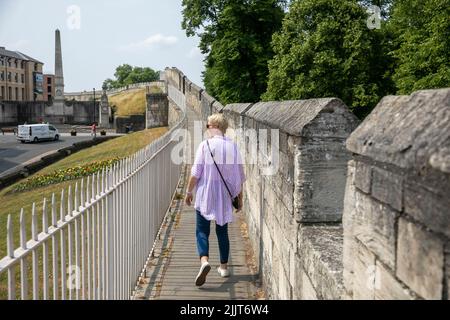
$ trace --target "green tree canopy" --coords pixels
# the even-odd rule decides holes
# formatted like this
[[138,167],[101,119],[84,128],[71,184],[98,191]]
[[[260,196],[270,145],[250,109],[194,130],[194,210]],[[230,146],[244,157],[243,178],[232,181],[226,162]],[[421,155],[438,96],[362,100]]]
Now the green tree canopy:
[[116,79],[114,80],[109,78],[105,80],[103,84],[103,88],[110,89],[117,88],[136,83],[146,82],[150,82],[155,81],[159,79],[159,73],[148,67],[133,67],[127,64],[124,64],[117,67],[114,75]]
[[414,91],[424,89],[450,87],[450,0],[396,0],[393,5],[391,17],[388,27],[395,36],[394,41],[397,48],[392,52],[397,62],[393,78],[400,94],[409,94]]
[[281,22],[284,15],[284,7],[285,1],[275,0],[183,0],[183,19],[182,26],[189,37],[197,34],[200,38],[200,50],[207,56],[205,60],[206,69],[203,75],[206,90],[224,104],[232,102],[254,102],[260,99],[261,94],[265,92],[267,84],[268,67],[267,62],[274,55],[271,46],[272,34],[281,27]]
[[392,83],[389,79],[389,72],[392,59],[388,58],[386,48],[383,44],[385,40],[384,30],[372,30],[367,27],[368,15],[365,8],[358,1],[352,0],[331,1],[327,0],[297,0],[291,2],[290,10],[283,22],[282,30],[274,35],[273,42],[275,57],[269,64],[268,91],[263,95],[264,100],[277,100],[300,99],[327,97],[340,97],[358,116],[362,117],[372,109],[384,94],[392,90]]

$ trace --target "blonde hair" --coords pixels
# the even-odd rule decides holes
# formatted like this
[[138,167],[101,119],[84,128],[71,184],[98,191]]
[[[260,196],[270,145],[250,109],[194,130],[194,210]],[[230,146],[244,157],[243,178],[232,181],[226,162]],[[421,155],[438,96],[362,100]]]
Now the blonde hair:
[[224,114],[219,113],[215,113],[208,117],[208,123],[212,125],[217,127],[222,133],[226,133],[226,131],[228,128],[228,122],[223,115]]

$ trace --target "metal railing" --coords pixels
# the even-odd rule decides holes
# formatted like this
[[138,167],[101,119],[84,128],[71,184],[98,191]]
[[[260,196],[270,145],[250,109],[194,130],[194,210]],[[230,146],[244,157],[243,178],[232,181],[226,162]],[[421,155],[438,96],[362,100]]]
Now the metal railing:
[[[185,129],[186,123],[186,114],[184,111],[181,120],[166,134],[133,155],[75,184],[74,188],[69,187],[66,193],[63,189],[58,197],[54,194],[50,200],[44,199],[41,212],[42,222],[38,223],[38,207],[33,203],[31,211],[31,239],[26,242],[26,212],[22,209],[20,213],[20,246],[15,249],[12,216],[8,215],[7,226],[7,256],[0,260],[0,274],[7,273],[8,299],[94,299],[130,299],[138,281],[144,270],[158,231],[169,206],[180,176],[182,164],[176,163],[171,159],[172,148],[179,142],[172,139],[175,130]],[[182,110],[185,110],[185,101],[172,86],[169,93]]]

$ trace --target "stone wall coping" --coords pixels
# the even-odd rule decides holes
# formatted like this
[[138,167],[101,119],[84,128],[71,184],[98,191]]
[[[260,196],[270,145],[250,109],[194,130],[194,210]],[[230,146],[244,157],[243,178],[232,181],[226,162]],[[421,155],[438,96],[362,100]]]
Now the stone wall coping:
[[212,105],[212,107],[216,109],[219,113],[223,111],[224,107],[219,101],[215,100]]
[[253,104],[254,103],[236,103],[232,104],[229,104],[224,107],[222,111],[225,112],[236,113],[240,115],[244,115]]
[[352,121],[356,121],[356,117],[352,114],[346,105],[339,98],[318,98],[320,99],[297,100],[293,100],[278,102],[260,102],[255,104],[246,112],[246,116],[266,125],[272,128],[277,128],[284,132],[294,136],[304,136],[303,129],[321,113],[339,113],[344,114]]
[[347,140],[346,146],[349,151],[365,156],[377,161],[395,165],[404,169],[421,168],[430,166],[439,171],[450,173],[450,88],[418,91],[408,96],[387,96],[383,98],[372,112],[350,136]]

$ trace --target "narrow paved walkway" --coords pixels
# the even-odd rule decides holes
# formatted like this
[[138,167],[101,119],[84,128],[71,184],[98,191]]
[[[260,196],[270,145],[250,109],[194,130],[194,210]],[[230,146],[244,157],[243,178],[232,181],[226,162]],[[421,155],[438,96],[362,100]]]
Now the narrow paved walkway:
[[[235,299],[253,299],[262,298],[262,294],[257,285],[254,262],[248,238],[246,236],[246,226],[241,214],[236,214],[236,221],[229,226],[230,246],[230,258],[229,263],[231,274],[230,278],[221,278],[216,270],[220,263],[218,245],[215,230],[215,223],[211,222],[210,247],[210,261],[212,268],[204,285],[196,288],[194,282],[200,266],[196,247],[195,230],[195,210],[185,205],[182,198],[184,194],[190,172],[190,165],[185,167],[178,191],[179,197],[173,201],[170,212],[162,228],[160,238],[157,242],[154,256],[148,264],[146,271],[146,277],[142,280],[139,288],[136,293],[135,299],[186,299],[190,300],[197,299],[207,300],[216,299],[226,300]],[[193,129],[193,121],[198,120],[198,116],[191,110],[188,110],[188,126],[191,133]]]

